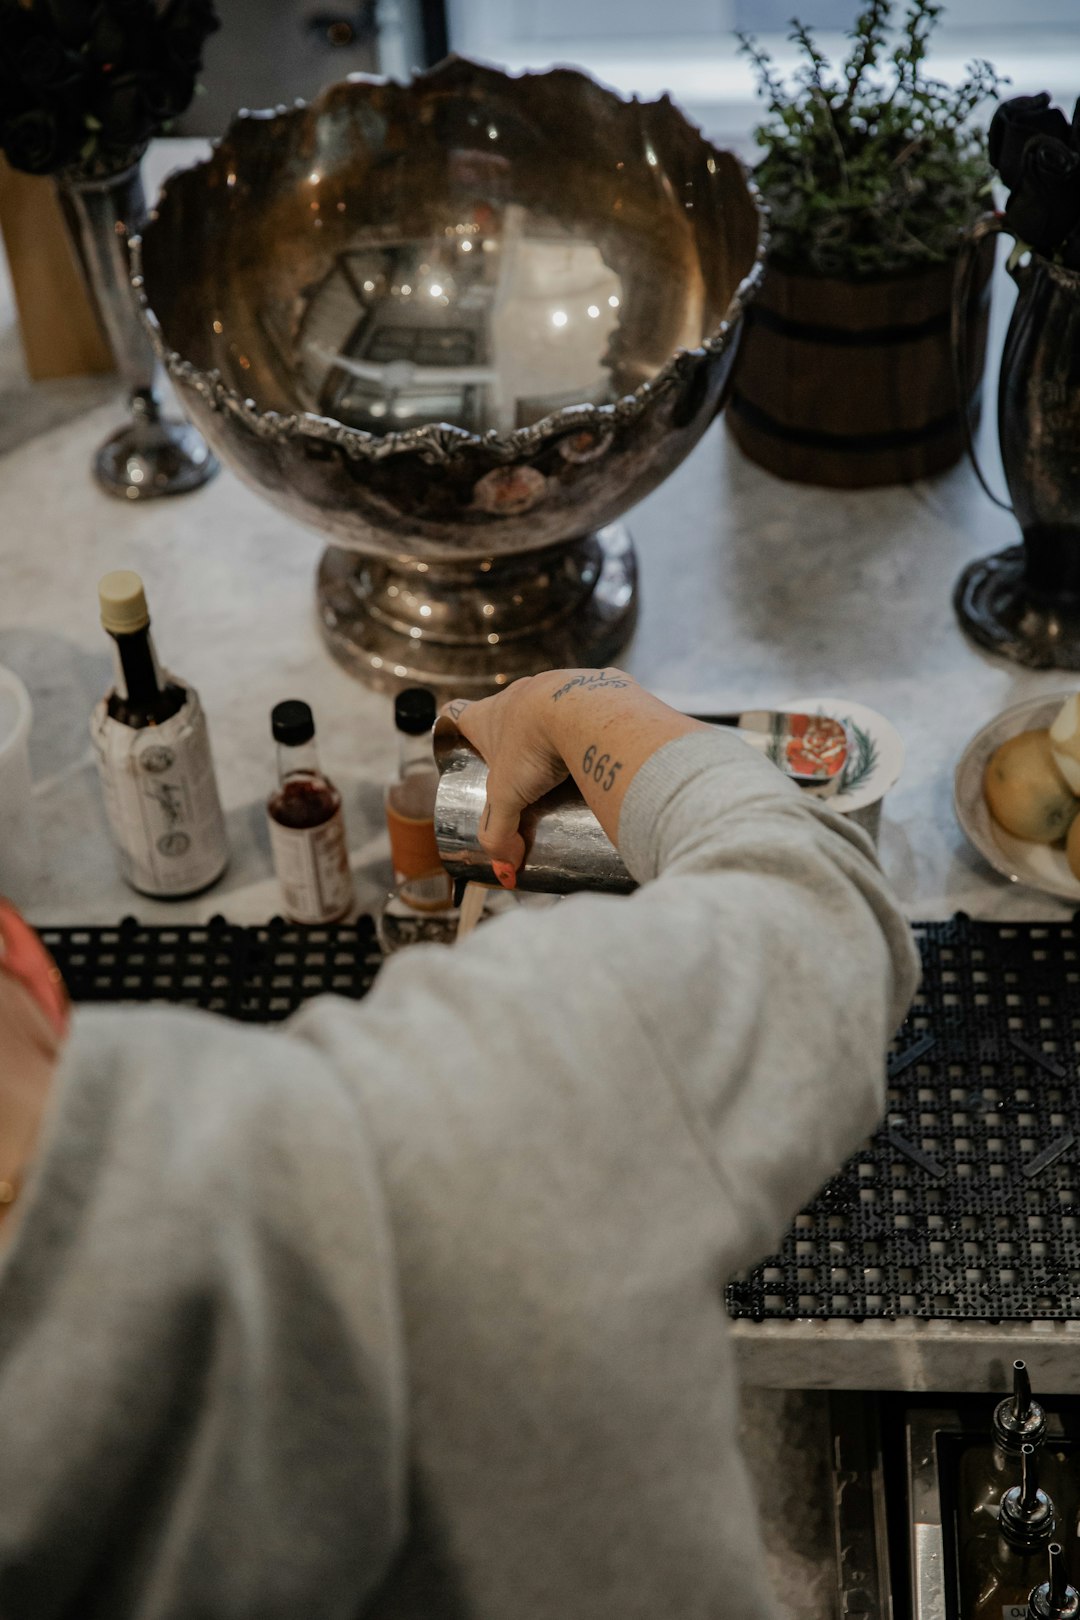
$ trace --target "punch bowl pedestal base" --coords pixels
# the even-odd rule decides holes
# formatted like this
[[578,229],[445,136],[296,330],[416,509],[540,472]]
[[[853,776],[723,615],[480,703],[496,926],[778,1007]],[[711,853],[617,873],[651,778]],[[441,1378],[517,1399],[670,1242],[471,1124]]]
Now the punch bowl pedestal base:
[[332,547],[325,552],[318,571],[317,600],[322,635],[334,657],[367,684],[386,692],[421,684],[444,696],[483,697],[521,676],[549,667],[593,667],[613,662],[632,634],[637,618],[637,561],[630,535],[618,522],[574,542],[542,552],[477,562],[466,579],[460,567],[384,562]]

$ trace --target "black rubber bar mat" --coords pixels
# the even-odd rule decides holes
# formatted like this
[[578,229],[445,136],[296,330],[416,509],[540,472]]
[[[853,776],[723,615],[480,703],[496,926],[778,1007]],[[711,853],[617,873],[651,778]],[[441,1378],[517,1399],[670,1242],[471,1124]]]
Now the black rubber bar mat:
[[274,919],[266,926],[244,927],[215,916],[206,926],[145,926],[128,917],[116,927],[44,928],[40,933],[61,970],[74,1002],[161,1001],[211,1010],[242,1021],[264,1023],[283,1020],[310,997],[329,992],[356,999],[370,988],[382,960],[371,917],[363,916],[356,923],[309,927]]
[[[961,916],[948,923],[917,926],[925,974],[919,997],[894,1044],[888,1064],[888,1115],[881,1129],[797,1218],[779,1253],[729,1285],[728,1306],[734,1316],[756,1319],[831,1318],[1066,1319],[1080,1314],[1080,930],[1071,924],[1011,925],[975,923]],[[310,997],[327,991],[359,998],[370,988],[382,960],[370,917],[353,924],[308,928],[276,920],[263,927],[241,927],[216,918],[204,927],[143,926],[129,918],[116,927],[44,929],[75,1002],[164,1001],[202,1007],[250,1022],[277,1022]]]
[[922,990],[892,1049],[888,1064],[888,1117],[875,1135],[797,1218],[779,1253],[729,1284],[730,1314],[756,1320],[794,1318],[1052,1320],[1080,1317],[1080,933],[1073,924],[1011,925],[976,923],[960,915],[947,924],[916,925],[925,969]]

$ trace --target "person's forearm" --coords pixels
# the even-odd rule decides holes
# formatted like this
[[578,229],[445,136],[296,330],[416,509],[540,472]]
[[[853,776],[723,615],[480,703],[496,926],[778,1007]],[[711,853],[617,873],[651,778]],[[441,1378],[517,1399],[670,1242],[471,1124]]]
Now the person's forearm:
[[543,710],[548,736],[610,840],[616,842],[624,795],[638,770],[661,746],[692,731],[707,731],[711,728],[677,712],[640,688],[631,678],[616,670],[563,672],[564,678],[553,682]]

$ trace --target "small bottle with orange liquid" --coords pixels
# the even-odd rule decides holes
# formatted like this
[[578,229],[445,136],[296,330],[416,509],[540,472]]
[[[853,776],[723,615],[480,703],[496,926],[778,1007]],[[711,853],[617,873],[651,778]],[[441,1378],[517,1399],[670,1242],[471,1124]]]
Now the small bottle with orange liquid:
[[394,712],[400,747],[398,773],[387,789],[385,805],[396,888],[386,903],[380,925],[380,936],[385,950],[392,951],[407,943],[422,941],[452,942],[457,932],[458,912],[453,903],[453,883],[440,858],[435,838],[435,801],[439,778],[432,751],[431,735],[436,716],[435,698],[426,688],[409,688],[396,695]]

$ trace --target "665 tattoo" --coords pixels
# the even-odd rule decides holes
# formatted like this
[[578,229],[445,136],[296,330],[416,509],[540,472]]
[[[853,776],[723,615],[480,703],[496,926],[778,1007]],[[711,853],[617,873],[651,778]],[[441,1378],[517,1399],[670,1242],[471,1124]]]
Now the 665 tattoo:
[[592,778],[605,792],[610,792],[615,783],[617,774],[623,767],[621,761],[613,760],[609,752],[597,754],[597,744],[591,744],[585,751],[582,762],[582,768],[585,775]]

